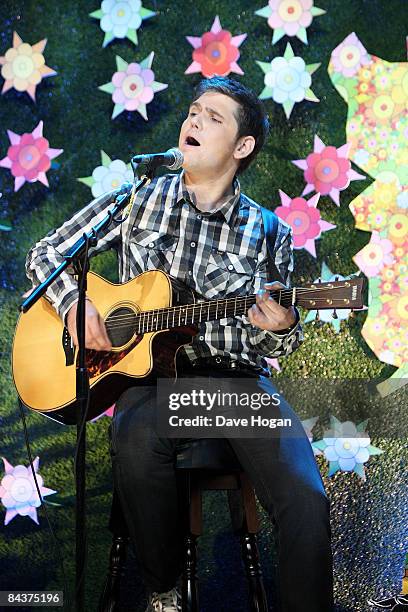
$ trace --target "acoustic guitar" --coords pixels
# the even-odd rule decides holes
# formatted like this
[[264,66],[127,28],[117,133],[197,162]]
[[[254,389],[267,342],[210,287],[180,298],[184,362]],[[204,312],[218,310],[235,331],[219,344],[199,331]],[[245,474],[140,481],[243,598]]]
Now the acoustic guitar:
[[[256,295],[230,297],[221,299],[205,300],[177,280],[158,270],[145,272],[123,284],[114,284],[93,273],[89,273],[87,294],[103,317],[113,348],[108,352],[88,350],[86,356],[90,385],[90,402],[87,419],[92,419],[101,414],[114,403],[121,393],[130,387],[158,377],[176,377],[176,356],[179,349],[190,342],[197,332],[199,323],[246,314],[249,307],[255,303]],[[21,314],[15,332],[12,355],[12,363],[14,382],[21,401],[29,408],[65,424],[76,424],[76,349],[64,324],[48,301],[42,297],[28,312]],[[285,289],[271,292],[272,297],[286,307],[292,304],[308,309],[362,309],[363,278],[354,278],[328,283],[315,283],[299,288]]]

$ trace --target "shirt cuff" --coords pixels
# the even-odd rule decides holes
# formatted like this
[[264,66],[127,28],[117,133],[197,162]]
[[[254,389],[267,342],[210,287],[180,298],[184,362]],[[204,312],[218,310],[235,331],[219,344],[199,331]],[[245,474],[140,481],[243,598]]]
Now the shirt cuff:
[[296,320],[293,325],[288,328],[281,330],[277,331],[265,330],[267,335],[271,337],[280,338],[280,339],[284,337],[293,335],[294,332],[299,328],[300,324],[300,316],[298,310],[294,308],[295,312]]

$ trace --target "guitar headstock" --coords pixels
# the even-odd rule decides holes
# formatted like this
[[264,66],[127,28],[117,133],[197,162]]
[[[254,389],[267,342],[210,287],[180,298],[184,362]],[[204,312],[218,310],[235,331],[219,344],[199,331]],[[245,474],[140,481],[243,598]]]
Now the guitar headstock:
[[334,309],[361,309],[363,306],[363,301],[364,277],[354,277],[354,278],[322,283],[320,282],[306,284],[302,288],[296,289],[296,303],[302,307],[309,310]]

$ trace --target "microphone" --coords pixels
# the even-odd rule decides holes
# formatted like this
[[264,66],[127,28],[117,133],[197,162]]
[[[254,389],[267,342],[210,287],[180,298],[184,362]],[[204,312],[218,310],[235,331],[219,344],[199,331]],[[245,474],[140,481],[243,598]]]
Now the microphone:
[[151,169],[154,169],[160,166],[164,166],[172,170],[178,170],[182,166],[184,159],[182,152],[177,148],[172,148],[163,153],[148,154],[136,155],[132,158],[132,162],[136,164],[149,164]]

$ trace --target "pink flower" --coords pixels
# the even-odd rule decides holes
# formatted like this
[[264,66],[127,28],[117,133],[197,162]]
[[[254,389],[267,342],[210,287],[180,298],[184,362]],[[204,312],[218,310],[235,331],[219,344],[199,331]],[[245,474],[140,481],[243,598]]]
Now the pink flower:
[[344,39],[344,41],[333,50],[331,58],[334,71],[340,73],[345,77],[351,77],[355,75],[361,67],[371,63],[371,59],[366,50],[354,32]]
[[[6,509],[5,526],[17,515],[24,516],[29,516],[32,520],[38,524],[37,509],[41,504],[37,491],[32,473],[31,467],[26,467],[22,465],[18,465],[14,467],[4,458],[3,459],[5,474],[0,483],[0,495],[2,504]],[[33,463],[34,472],[36,473],[37,480],[42,498],[43,497],[57,492],[43,486],[43,478],[38,474],[39,460],[37,456]]]
[[160,83],[155,80],[154,72],[151,68],[155,52],[151,52],[144,60],[139,63],[128,63],[119,56],[116,56],[117,71],[113,75],[111,81],[99,87],[100,90],[111,94],[114,107],[112,115],[112,119],[116,118],[119,114],[126,110],[139,112],[146,121],[147,115],[146,105],[152,101],[155,93],[166,88],[167,84]]
[[272,13],[268,19],[268,24],[272,29],[283,28],[285,34],[292,37],[296,35],[298,31],[301,27],[307,28],[312,22],[313,17],[310,10],[313,5],[313,0],[293,0],[288,2],[287,0],[269,0],[269,6],[272,10]]
[[205,33],[200,37],[187,36],[186,38],[194,48],[193,55],[193,63],[186,69],[185,74],[200,72],[206,77],[219,76],[227,76],[231,71],[243,75],[243,72],[236,62],[240,56],[238,48],[248,35],[244,34],[233,37],[229,31],[222,29],[218,15],[216,16],[210,31]]
[[115,72],[112,78],[112,82],[115,87],[112,97],[114,104],[120,104],[124,106],[126,110],[133,111],[137,109],[142,104],[146,104],[152,101],[154,94],[153,89],[149,86],[154,80],[154,72],[150,69],[142,69],[139,63],[130,63],[125,71],[121,71]]
[[43,137],[43,123],[41,120],[32,133],[25,133],[21,136],[9,130],[7,131],[11,145],[8,149],[7,156],[0,161],[0,166],[11,170],[12,175],[15,179],[14,191],[17,191],[26,181],[33,182],[39,181],[48,187],[49,186],[46,173],[51,167],[51,160],[62,153],[63,149],[54,149],[49,147],[49,141]]
[[392,254],[393,244],[389,239],[381,238],[379,233],[373,230],[370,242],[352,258],[363,273],[368,277],[372,277],[377,276],[384,266],[394,263],[394,258]]
[[348,152],[351,144],[346,144],[336,149],[334,146],[326,146],[316,134],[314,141],[314,152],[308,155],[305,160],[298,160],[292,161],[296,166],[304,170],[304,177],[307,183],[302,195],[315,191],[323,195],[329,195],[335,203],[339,206],[339,192],[347,188],[352,180],[358,180],[366,178],[354,171],[348,158]]
[[293,244],[295,249],[305,248],[316,258],[315,240],[319,238],[323,232],[335,228],[336,226],[323,220],[318,209],[316,208],[320,195],[316,194],[308,201],[301,197],[292,199],[285,193],[279,189],[282,205],[275,209],[275,213],[292,228],[293,236]]
[[285,35],[292,37],[296,36],[303,42],[307,44],[307,37],[306,30],[312,22],[313,17],[321,15],[326,11],[313,6],[313,0],[269,0],[268,5],[260,10],[256,11],[257,15],[268,18],[268,24],[274,31],[272,43],[273,45]]

